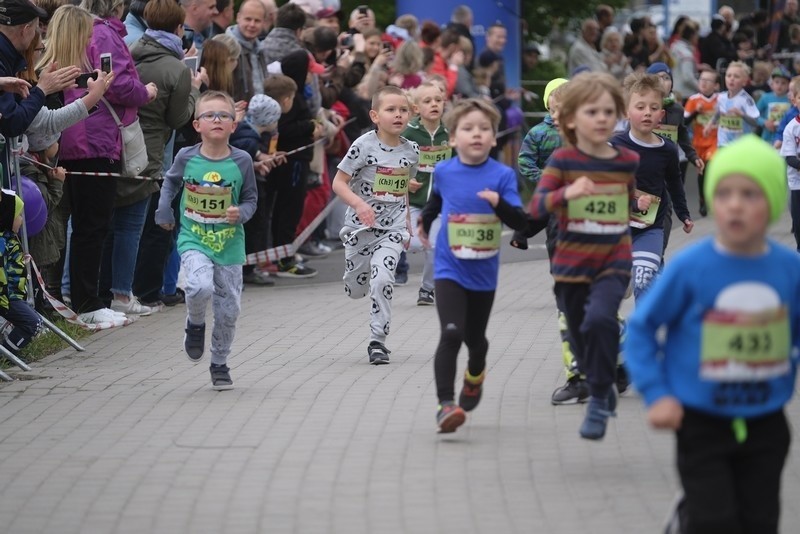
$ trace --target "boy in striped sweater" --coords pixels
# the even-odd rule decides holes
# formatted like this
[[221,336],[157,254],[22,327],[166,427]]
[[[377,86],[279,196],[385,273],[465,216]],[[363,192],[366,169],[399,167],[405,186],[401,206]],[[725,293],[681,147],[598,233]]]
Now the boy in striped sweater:
[[609,416],[613,415],[616,405],[616,393],[613,388],[619,344],[617,312],[630,278],[632,264],[629,213],[634,204],[635,176],[639,158],[636,153],[623,147],[615,148],[608,143],[616,123],[625,108],[618,82],[608,74],[586,73],[576,77],[562,95],[559,123],[565,146],[553,152],[532,199],[529,212],[537,219],[554,212],[559,218],[557,242],[551,265],[556,295],[566,315],[568,328],[573,339],[578,366],[587,374],[591,398],[579,433],[583,438],[597,440],[604,436]]

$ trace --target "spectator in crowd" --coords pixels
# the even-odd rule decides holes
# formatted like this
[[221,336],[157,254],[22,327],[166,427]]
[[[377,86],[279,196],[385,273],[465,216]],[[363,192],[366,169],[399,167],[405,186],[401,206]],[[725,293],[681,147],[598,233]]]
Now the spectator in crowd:
[[680,31],[679,39],[675,40],[670,49],[674,62],[675,66],[672,70],[673,78],[673,89],[676,95],[679,100],[684,100],[699,91],[699,87],[697,81],[697,65],[695,57],[695,51],[699,40],[697,27],[689,20]]
[[455,90],[455,94],[468,98],[478,97],[481,96],[476,85],[475,80],[473,75],[474,69],[471,71],[468,66],[473,63],[474,51],[472,47],[472,41],[463,36],[459,36],[459,42],[464,58],[464,62],[458,66],[458,75]]
[[769,13],[765,10],[761,9],[755,11],[751,14],[744,17],[739,22],[739,30],[750,32],[753,36],[756,43],[756,47],[760,50],[769,44],[770,23],[769,18]]
[[605,4],[600,4],[595,9],[595,19],[598,25],[598,34],[596,42],[596,50],[602,52],[601,40],[606,31],[613,29],[614,16],[615,12],[613,7]]
[[730,38],[738,29],[739,24],[736,19],[735,12],[733,8],[727,5],[722,5],[718,10],[718,15],[722,17],[725,22],[727,36]]
[[[100,53],[110,53],[114,79],[105,96],[105,101],[85,120],[65,130],[62,140],[60,163],[70,173],[66,181],[72,217],[72,228],[69,268],[72,305],[84,323],[117,322],[125,316],[108,309],[98,294],[98,281],[103,245],[112,217],[117,185],[116,179],[94,176],[95,171],[120,173],[122,169],[121,154],[123,142],[120,129],[112,111],[123,125],[129,125],[137,119],[138,108],[155,99],[157,92],[156,84],[145,85],[140,81],[128,48],[123,39],[125,28],[120,18],[125,6],[116,0],[84,0],[82,5],[93,17],[87,34],[85,29],[86,19],[76,11],[75,15],[80,24],[74,30],[75,34],[91,35],[87,45],[73,61],[77,60],[83,69],[100,69]],[[83,96],[84,89],[65,89],[64,103],[68,104]],[[74,52],[75,46],[65,46],[55,50],[56,54]],[[54,56],[54,63],[69,64],[59,58]]]
[[362,13],[358,7],[351,12],[348,21],[348,31],[353,34],[362,33],[368,29],[376,28],[376,22],[374,10],[368,8],[366,13]]
[[606,30],[600,40],[601,56],[604,63],[608,67],[608,72],[621,82],[632,70],[630,63],[630,58],[626,57],[622,52],[623,41],[622,36],[616,29],[611,28]]
[[[474,39],[471,32],[471,29],[474,23],[474,17],[472,9],[467,5],[462,4],[454,8],[451,14],[451,19],[446,28],[455,31],[458,35],[467,39],[470,41],[471,49],[474,53],[475,47]],[[473,67],[472,57],[469,62],[465,62],[466,69],[469,70]]]
[[212,20],[212,24],[209,37],[211,37],[225,33],[227,29],[234,22],[234,5],[233,0],[217,0],[216,5],[217,15],[214,16]]
[[276,61],[280,61],[292,51],[303,50],[300,40],[300,36],[306,21],[306,15],[302,8],[292,3],[286,3],[278,10],[274,28],[270,32],[262,43],[264,59],[267,65]]
[[446,93],[447,99],[451,97],[455,89],[458,75],[458,67],[465,63],[464,55],[460,49],[459,36],[454,30],[446,30],[432,43],[431,48],[434,52],[433,64],[428,68],[427,72],[432,75],[441,75],[446,81]]
[[420,27],[419,20],[414,15],[406,14],[397,18],[395,22],[395,26],[406,30],[411,40],[419,41],[420,37]]
[[206,39],[210,37],[210,32],[213,18],[217,15],[216,0],[179,0],[186,13],[184,25],[184,33],[190,36],[194,45],[199,53],[202,49],[203,44]]
[[317,22],[317,26],[327,27],[334,31],[337,36],[341,31],[339,17],[340,13],[336,9],[330,8],[323,8],[316,13]]
[[423,79],[422,66],[423,68],[423,55],[422,50],[415,41],[405,41],[397,50],[390,64],[393,75],[390,82],[404,89],[411,89],[417,87],[422,83]]
[[[143,37],[130,49],[141,81],[154,84],[158,89],[157,98],[139,109],[139,116],[148,154],[148,164],[141,175],[157,179],[163,177],[164,147],[175,129],[180,128],[191,119],[201,83],[207,80],[204,68],[200,68],[196,76],[182,61],[184,55],[180,34],[186,12],[173,0],[149,0],[142,14],[148,27]],[[162,239],[152,239],[153,231],[150,227],[145,242],[141,242],[146,219],[153,223],[160,196],[157,182],[127,179],[120,179],[117,184],[117,198],[112,221],[112,229],[105,241],[103,264],[101,271],[101,290],[110,290],[113,295],[111,309],[134,314],[147,312],[161,305],[159,291],[163,284],[163,275],[172,245],[172,233],[159,228],[157,234]],[[142,282],[146,277],[144,272],[139,272],[137,291],[146,304],[131,295],[137,267],[151,271],[151,286],[144,288]]]
[[[73,85],[81,70],[78,66],[68,63],[58,69],[52,64],[42,71],[36,87],[30,88],[30,84],[20,79],[4,81],[0,93],[0,133],[7,138],[15,137],[24,134],[44,104],[46,96],[60,91]],[[39,19],[46,16],[46,12],[33,4],[28,0],[5,0],[3,4],[7,21],[0,25],[0,78],[16,78],[17,74],[26,70],[27,66],[23,55],[38,34]],[[2,152],[2,161],[6,161],[9,148],[7,144]],[[4,164],[3,169],[4,184],[7,177],[7,170]]]
[[205,44],[200,66],[205,69],[208,79],[207,86],[208,90],[221,91],[230,94],[234,94],[234,73],[239,61],[242,49],[238,42],[233,36],[226,34],[220,34],[207,41]]
[[778,51],[783,51],[789,49],[791,45],[790,38],[790,29],[792,25],[800,24],[800,18],[798,15],[798,0],[785,0],[783,14],[780,23],[780,31],[778,41]]
[[39,20],[41,39],[45,40],[47,37],[48,24],[57,9],[62,5],[69,3],[67,0],[37,0],[35,5],[46,12],[47,16]]
[[241,54],[234,72],[234,90],[232,94],[235,101],[243,100],[248,101],[256,94],[263,94],[263,82],[267,75],[267,63],[265,50],[260,47],[258,37],[262,29],[266,11],[260,0],[246,0],[240,7],[236,17],[237,24],[227,29],[228,34],[234,37],[241,48]]
[[623,54],[627,57],[631,59],[631,66],[633,70],[644,71],[649,65],[649,53],[645,43],[643,34],[645,29],[651,24],[647,17],[639,17],[631,19],[630,24],[631,33],[625,36],[623,48]]
[[720,61],[728,62],[736,59],[736,50],[732,43],[727,37],[725,31],[725,20],[719,16],[714,16],[711,22],[711,31],[705,38],[700,41],[700,49],[702,62],[716,69]]
[[648,51],[648,66],[660,62],[669,64],[672,63],[668,48],[664,42],[658,36],[657,28],[654,24],[650,24],[643,30],[642,34],[644,43]]
[[127,33],[124,38],[125,43],[130,47],[139,39],[141,38],[147,28],[146,22],[143,18],[143,12],[146,5],[149,0],[132,0],[129,6],[127,15],[124,22]]
[[260,0],[264,6],[266,10],[266,17],[264,21],[264,26],[261,34],[259,39],[263,41],[266,36],[271,30],[274,26],[277,14],[278,9],[275,0]]
[[581,26],[581,34],[569,50],[568,59],[568,70],[571,72],[580,66],[587,66],[591,71],[604,72],[608,72],[608,67],[595,47],[595,43],[599,35],[599,26],[596,20],[590,19],[585,19]]

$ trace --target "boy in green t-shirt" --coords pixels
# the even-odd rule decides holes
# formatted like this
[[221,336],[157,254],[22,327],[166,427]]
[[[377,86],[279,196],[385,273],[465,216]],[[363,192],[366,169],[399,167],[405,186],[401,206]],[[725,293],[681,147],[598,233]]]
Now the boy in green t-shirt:
[[[418,174],[409,184],[409,194],[410,216],[413,225],[417,220],[421,216],[422,210],[430,197],[433,185],[433,177],[435,165],[452,157],[452,149],[449,145],[449,133],[442,121],[445,102],[440,86],[436,83],[428,81],[415,88],[412,93],[414,112],[419,115],[411,120],[401,136],[418,144],[420,149]],[[431,248],[425,248],[419,238],[413,235],[410,246],[410,252],[424,250],[426,260],[423,270],[422,283],[419,290],[417,304],[421,306],[434,304],[434,291],[433,270],[435,242],[431,242]],[[436,235],[438,226],[430,233]]]
[[194,127],[201,136],[200,144],[180,150],[164,179],[158,208],[155,215],[156,223],[166,230],[172,230],[176,221],[171,206],[174,197],[182,187],[180,227],[177,245],[186,279],[185,288],[187,311],[184,347],[190,361],[199,362],[204,354],[206,307],[211,298],[214,317],[210,369],[213,390],[227,390],[233,387],[227,363],[239,313],[242,287],[242,266],[245,261],[244,234],[243,224],[253,216],[257,203],[257,191],[252,159],[246,152],[229,146],[229,138],[236,128],[234,102],[225,92],[209,91],[199,96],[195,109]]

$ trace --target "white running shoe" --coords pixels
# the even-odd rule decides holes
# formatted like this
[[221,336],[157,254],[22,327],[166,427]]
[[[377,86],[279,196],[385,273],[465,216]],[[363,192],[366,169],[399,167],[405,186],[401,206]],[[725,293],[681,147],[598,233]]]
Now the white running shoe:
[[151,307],[142,305],[136,296],[129,296],[129,302],[122,302],[115,297],[111,304],[111,310],[127,315],[135,315],[146,316],[150,315],[153,311]]
[[78,318],[85,323],[90,324],[107,323],[111,323],[115,326],[123,326],[128,317],[118,315],[112,310],[108,308],[103,308],[98,310],[83,313],[78,315]]

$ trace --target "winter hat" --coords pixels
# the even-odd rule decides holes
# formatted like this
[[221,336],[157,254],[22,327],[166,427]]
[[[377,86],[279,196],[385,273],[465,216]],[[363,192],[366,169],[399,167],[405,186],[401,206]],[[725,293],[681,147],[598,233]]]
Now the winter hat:
[[705,197],[709,200],[713,198],[714,192],[720,180],[732,174],[741,174],[749,177],[761,187],[767,199],[770,209],[770,222],[774,222],[779,219],[787,204],[787,195],[785,179],[786,173],[786,166],[784,160],[775,149],[756,135],[749,134],[740,138],[734,142],[719,149],[710,161],[705,173]]
[[662,62],[657,62],[652,64],[647,68],[646,73],[649,74],[658,74],[662,72],[666,72],[672,80],[672,74],[671,70],[668,65]]
[[792,77],[788,70],[782,65],[777,65],[773,70],[771,74],[771,78],[779,77],[791,81]]
[[252,97],[249,102],[246,113],[246,119],[249,124],[256,126],[266,126],[278,122],[281,116],[281,109],[279,104],[271,97],[261,94],[257,94]]
[[555,89],[564,84],[568,82],[568,80],[564,78],[555,78],[548,83],[545,88],[544,93],[544,103],[545,107],[549,112],[549,98],[551,94]]
[[31,152],[40,152],[45,150],[58,141],[60,137],[60,133],[50,134],[41,133],[34,131],[25,132],[28,140],[28,150]]

